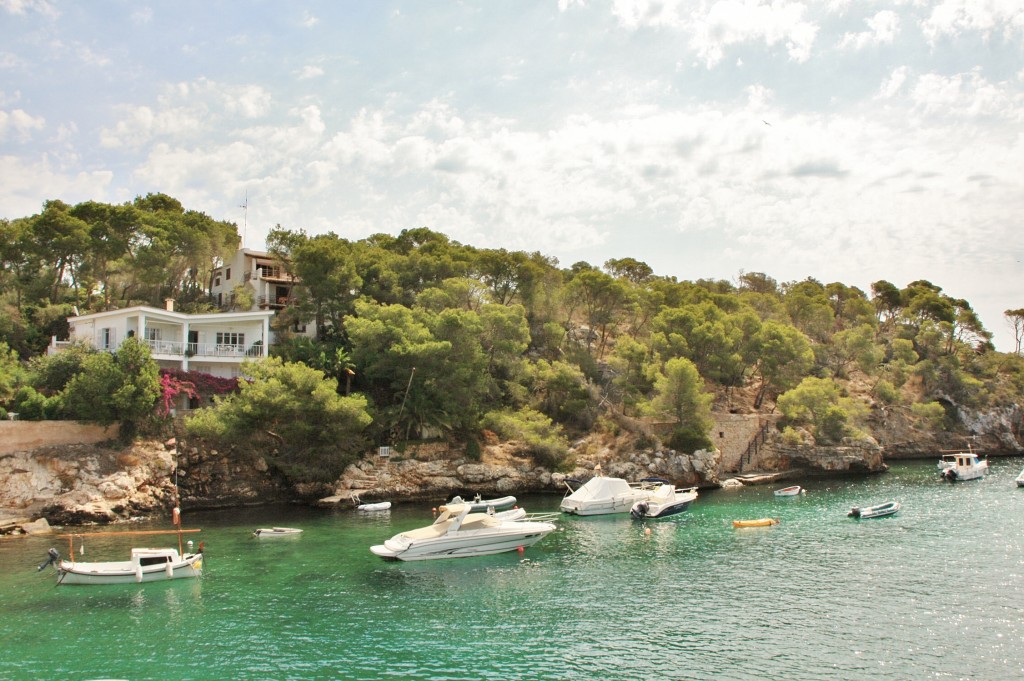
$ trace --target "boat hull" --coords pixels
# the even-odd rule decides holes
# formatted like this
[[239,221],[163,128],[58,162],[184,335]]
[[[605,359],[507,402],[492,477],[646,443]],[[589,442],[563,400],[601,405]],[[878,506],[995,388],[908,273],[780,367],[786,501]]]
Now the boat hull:
[[128,562],[92,563],[61,561],[58,573],[58,585],[82,585],[125,584],[164,581],[187,578],[198,578],[202,576],[202,554],[195,554],[175,563],[133,567]]
[[303,531],[301,529],[293,528],[281,528],[260,528],[253,532],[253,535],[259,538],[290,537],[295,537],[301,535]]
[[866,519],[890,516],[896,514],[900,509],[900,504],[896,502],[892,502],[863,508],[855,507],[848,513],[848,516],[859,519]]
[[445,536],[424,540],[402,541],[399,536],[388,540],[383,544],[371,546],[370,551],[379,557],[389,560],[414,561],[481,556],[507,552],[531,546],[555,529],[554,525],[549,523],[530,523],[537,526],[514,532],[507,532],[485,536]]

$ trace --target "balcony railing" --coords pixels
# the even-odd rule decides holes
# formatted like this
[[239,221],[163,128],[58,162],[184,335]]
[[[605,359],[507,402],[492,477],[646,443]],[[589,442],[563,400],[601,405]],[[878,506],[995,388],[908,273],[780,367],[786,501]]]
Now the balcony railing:
[[152,354],[207,358],[211,357],[225,358],[264,357],[263,344],[258,341],[248,347],[240,344],[188,343],[177,341],[146,340],[145,343],[150,347]]
[[258,296],[257,301],[257,305],[262,309],[266,308],[275,309],[281,309],[290,304],[294,304],[297,300],[293,297],[285,296]]

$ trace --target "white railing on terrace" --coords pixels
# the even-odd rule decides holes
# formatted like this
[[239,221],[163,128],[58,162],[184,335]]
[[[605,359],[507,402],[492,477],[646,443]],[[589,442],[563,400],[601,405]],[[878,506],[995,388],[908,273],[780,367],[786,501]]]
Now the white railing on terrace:
[[248,347],[238,344],[190,343],[175,341],[147,340],[145,342],[154,354],[196,357],[264,357],[263,344],[253,344]]
[[[248,347],[238,344],[194,343],[189,343],[177,341],[145,340],[143,341],[150,349],[152,354],[206,358],[212,357],[229,358],[260,357],[265,356],[264,345],[258,341]],[[57,341],[54,337],[48,349],[48,355],[64,350],[73,345],[74,341]],[[112,344],[106,348],[97,343],[95,347],[102,350],[115,351],[120,344]]]

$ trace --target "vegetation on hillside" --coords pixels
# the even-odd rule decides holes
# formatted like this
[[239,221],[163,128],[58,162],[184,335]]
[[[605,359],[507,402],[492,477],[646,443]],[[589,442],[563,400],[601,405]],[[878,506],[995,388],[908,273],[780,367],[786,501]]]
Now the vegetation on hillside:
[[[655,274],[645,263],[627,257],[565,267],[543,254],[468,247],[426,227],[354,240],[276,228],[270,235],[267,249],[303,284],[274,324],[279,338],[270,361],[246,364],[247,383],[190,419],[195,434],[236,443],[250,440],[274,455],[277,467],[297,478],[322,477],[353,459],[368,444],[392,444],[415,438],[443,437],[466,443],[466,451],[477,451],[483,429],[521,440],[526,451],[553,468],[565,465],[569,439],[595,427],[604,409],[675,423],[670,445],[685,451],[708,446],[709,415],[742,389],[753,391],[753,409],[778,409],[790,440],[835,443],[864,431],[871,408],[899,409],[922,429],[954,428],[956,405],[980,408],[1023,402],[1024,366],[1019,356],[1024,310],[1006,311],[1018,337],[1017,353],[998,353],[970,304],[921,279],[901,287],[883,280],[869,290],[811,279],[780,283],[764,273],[742,273],[734,280],[683,281]],[[0,408],[32,416],[139,420],[139,401],[158,413],[160,388],[150,391],[149,378],[182,391],[189,377],[159,380],[147,367],[128,380],[145,353],[110,357],[82,347],[51,357],[41,357],[51,335],[66,336],[68,315],[175,299],[178,309],[193,312],[215,310],[209,295],[212,273],[238,245],[237,227],[185,209],[171,197],[156,194],[121,205],[48,201],[40,214],[0,223]],[[316,326],[317,339],[292,336],[287,329],[296,320]]]

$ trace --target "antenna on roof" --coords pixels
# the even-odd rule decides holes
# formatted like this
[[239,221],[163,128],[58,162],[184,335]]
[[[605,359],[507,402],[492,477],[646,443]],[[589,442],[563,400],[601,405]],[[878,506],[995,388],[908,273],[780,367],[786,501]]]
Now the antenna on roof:
[[247,227],[247,209],[248,205],[247,190],[246,190],[244,203],[239,206],[239,207],[243,208],[243,227],[242,244],[242,248],[245,248],[245,244]]

